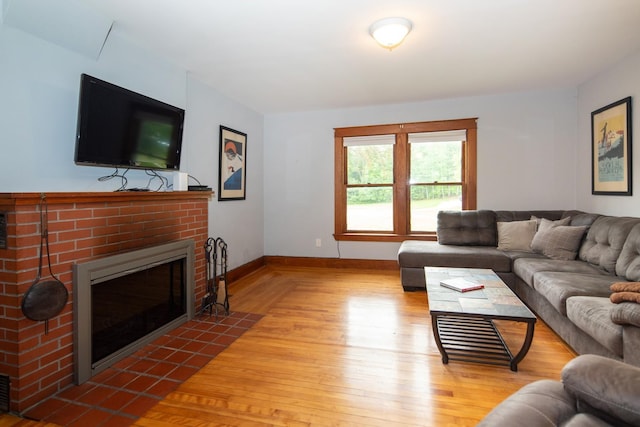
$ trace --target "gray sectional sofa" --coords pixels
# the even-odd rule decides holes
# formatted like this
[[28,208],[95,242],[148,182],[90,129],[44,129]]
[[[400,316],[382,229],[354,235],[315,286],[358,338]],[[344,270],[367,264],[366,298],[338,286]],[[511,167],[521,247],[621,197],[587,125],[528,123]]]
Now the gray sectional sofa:
[[576,211],[547,210],[543,211],[503,211],[478,210],[474,211],[443,211],[438,214],[438,242],[406,241],[401,244],[398,254],[403,289],[408,290],[425,290],[424,266],[487,268],[493,269],[514,292],[550,327],[579,354],[592,353],[640,366],[640,304],[633,302],[612,303],[610,286],[616,282],[640,281],[640,218],[607,216]]

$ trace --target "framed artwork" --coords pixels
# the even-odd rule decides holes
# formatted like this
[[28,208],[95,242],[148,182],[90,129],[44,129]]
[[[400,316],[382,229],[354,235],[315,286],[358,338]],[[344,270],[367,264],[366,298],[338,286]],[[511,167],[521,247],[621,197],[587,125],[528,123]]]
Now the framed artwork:
[[218,189],[218,201],[231,200],[244,200],[246,196],[246,158],[247,138],[246,134],[220,125],[220,149]]
[[597,110],[591,113],[592,141],[592,195],[632,195],[632,130],[631,97],[627,97]]

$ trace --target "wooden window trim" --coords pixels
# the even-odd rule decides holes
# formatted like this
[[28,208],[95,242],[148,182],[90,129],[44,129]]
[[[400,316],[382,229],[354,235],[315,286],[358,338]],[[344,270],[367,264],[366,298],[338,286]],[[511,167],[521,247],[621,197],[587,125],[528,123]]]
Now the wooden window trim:
[[[408,134],[415,133],[467,129],[467,139],[463,145],[463,196],[462,205],[464,210],[477,209],[477,118],[463,119],[350,127],[334,129],[334,168],[334,190],[335,198],[334,209],[335,239],[345,241],[375,241],[398,242],[409,239],[422,240],[437,240],[436,232],[420,233],[410,233],[409,228],[409,215],[410,195],[408,183],[410,163],[408,145]],[[361,136],[383,135],[396,134],[396,144],[394,144],[394,216],[393,220],[394,231],[389,233],[353,232],[347,230],[346,205],[347,162],[346,149],[343,145],[343,138]]]

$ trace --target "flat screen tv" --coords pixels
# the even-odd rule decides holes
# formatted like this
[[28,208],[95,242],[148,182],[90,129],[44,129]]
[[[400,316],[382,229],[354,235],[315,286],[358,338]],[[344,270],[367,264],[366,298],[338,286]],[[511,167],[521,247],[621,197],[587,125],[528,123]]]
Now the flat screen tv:
[[184,118],[184,110],[85,74],[81,78],[75,156],[75,164],[85,165],[145,169],[179,170]]

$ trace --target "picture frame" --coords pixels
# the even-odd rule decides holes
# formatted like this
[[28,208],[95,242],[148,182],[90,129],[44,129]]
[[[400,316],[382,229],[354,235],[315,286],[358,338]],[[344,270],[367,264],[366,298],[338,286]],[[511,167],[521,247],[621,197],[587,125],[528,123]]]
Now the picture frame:
[[218,184],[218,201],[235,200],[245,200],[246,196],[246,164],[247,134],[221,125],[220,130],[219,169]]
[[591,117],[592,139],[591,143],[592,153],[592,195],[611,195],[632,196],[632,128],[631,97],[627,97],[592,112]]

